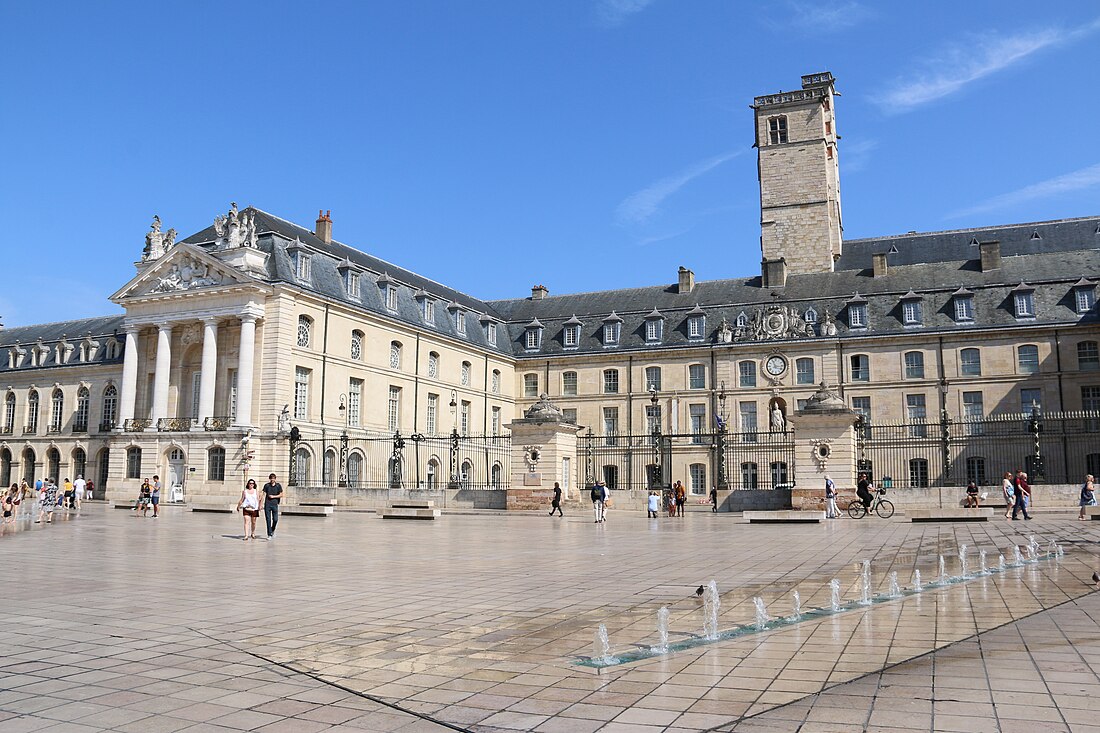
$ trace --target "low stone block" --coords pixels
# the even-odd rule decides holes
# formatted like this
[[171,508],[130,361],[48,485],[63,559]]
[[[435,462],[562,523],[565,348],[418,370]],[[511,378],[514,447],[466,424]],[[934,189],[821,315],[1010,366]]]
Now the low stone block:
[[316,506],[312,505],[282,505],[280,508],[280,514],[290,516],[325,516],[332,515],[334,511],[333,506],[329,505]]
[[209,503],[191,504],[190,508],[192,512],[205,512],[232,513],[236,511],[236,502],[228,503]]
[[825,519],[824,511],[800,510],[775,510],[773,511],[747,511],[742,514],[750,523],[819,523]]
[[906,513],[911,522],[935,522],[958,521],[987,521],[994,517],[994,508],[929,508],[927,509],[909,509]]
[[336,506],[338,501],[334,498],[330,499],[312,499],[300,501],[298,502],[297,506]]
[[392,500],[387,505],[391,508],[434,509],[434,500],[415,500],[409,499],[407,500]]
[[398,507],[389,507],[380,513],[381,519],[402,519],[433,520],[441,515],[441,510],[430,508]]
[[1086,516],[1093,520],[1100,519],[1100,506],[1085,506],[1085,512]]

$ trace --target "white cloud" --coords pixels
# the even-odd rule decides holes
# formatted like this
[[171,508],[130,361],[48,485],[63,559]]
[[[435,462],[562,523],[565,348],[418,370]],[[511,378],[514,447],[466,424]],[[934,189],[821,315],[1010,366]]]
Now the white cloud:
[[947,218],[959,218],[1008,208],[1036,200],[1089,188],[1100,185],[1100,163],[1027,186],[1011,192],[996,196],[974,205],[948,214]]
[[864,139],[851,142],[845,142],[840,149],[839,157],[842,173],[848,174],[858,172],[866,168],[872,156],[872,151],[879,145],[876,139]]
[[742,154],[744,150],[738,150],[721,154],[696,163],[676,174],[659,180],[627,197],[616,207],[616,218],[620,224],[643,224],[657,213],[662,203],[690,182],[726,162]]
[[1100,18],[1075,30],[1059,28],[1032,29],[1008,36],[992,33],[977,35],[963,42],[943,47],[939,53],[923,61],[919,69],[874,98],[887,112],[901,112],[952,94],[967,85],[1022,61],[1042,50],[1076,41],[1100,29]]
[[790,10],[782,23],[774,21],[768,23],[788,31],[792,27],[807,33],[828,33],[840,31],[858,24],[871,15],[871,11],[861,3],[851,0],[836,2],[807,2],[796,0],[789,0],[787,4]]
[[624,22],[630,17],[644,10],[656,0],[599,0],[596,6],[597,18],[601,24],[610,27],[618,26]]

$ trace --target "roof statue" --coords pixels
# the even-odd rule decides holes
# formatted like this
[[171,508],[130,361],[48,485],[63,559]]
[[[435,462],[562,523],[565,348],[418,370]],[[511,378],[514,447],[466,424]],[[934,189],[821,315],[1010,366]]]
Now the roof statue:
[[546,393],[542,393],[539,398],[540,399],[524,412],[524,419],[543,422],[554,421],[562,421],[564,413],[562,409],[553,404]]
[[148,262],[156,260],[163,256],[174,245],[177,234],[176,229],[170,229],[166,232],[161,231],[161,221],[158,215],[154,215],[150,229],[145,238],[145,245],[142,256],[142,262]]
[[255,248],[257,231],[255,221],[255,210],[250,207],[241,212],[235,202],[231,202],[230,209],[226,215],[216,217],[213,225],[217,238],[217,249],[233,249],[241,247]]
[[807,400],[802,412],[814,413],[829,412],[850,412],[843,399],[834,391],[829,387],[825,381],[821,381],[818,390]]

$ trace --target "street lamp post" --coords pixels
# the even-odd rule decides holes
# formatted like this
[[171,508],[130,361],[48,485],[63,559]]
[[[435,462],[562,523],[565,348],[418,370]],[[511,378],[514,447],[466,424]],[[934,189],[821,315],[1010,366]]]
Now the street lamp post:
[[943,484],[950,485],[951,464],[950,445],[950,430],[951,422],[947,408],[947,397],[950,385],[946,378],[941,378],[939,385],[941,400],[941,444],[944,479]]
[[727,394],[724,381],[722,382],[717,394],[718,404],[718,413],[716,439],[717,458],[716,462],[717,486],[720,490],[728,490],[728,485],[726,461],[727,418],[726,407]]
[[347,468],[348,460],[348,449],[349,443],[348,428],[350,417],[350,411],[347,404],[347,398],[345,394],[341,393],[339,397],[339,411],[344,420],[344,428],[340,438],[340,472],[338,484],[340,488],[346,488],[348,484]]
[[661,444],[662,440],[661,427],[661,422],[658,411],[658,399],[656,387],[651,385],[650,389],[651,421],[651,431],[653,450],[653,469],[649,482],[650,488],[663,485],[663,471],[661,457]]
[[457,416],[457,390],[451,390],[450,408],[452,415],[452,424],[450,454],[450,479],[448,488],[453,489],[457,489],[461,488],[460,478],[458,468],[458,458],[459,440],[460,436],[458,431]]

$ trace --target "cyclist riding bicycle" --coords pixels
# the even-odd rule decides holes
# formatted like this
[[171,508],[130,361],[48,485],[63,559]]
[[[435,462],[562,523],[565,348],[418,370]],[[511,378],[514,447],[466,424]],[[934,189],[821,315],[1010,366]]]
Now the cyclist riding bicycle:
[[866,473],[860,472],[857,487],[857,494],[863,502],[865,508],[870,509],[874,499],[871,489],[872,485],[868,478]]

